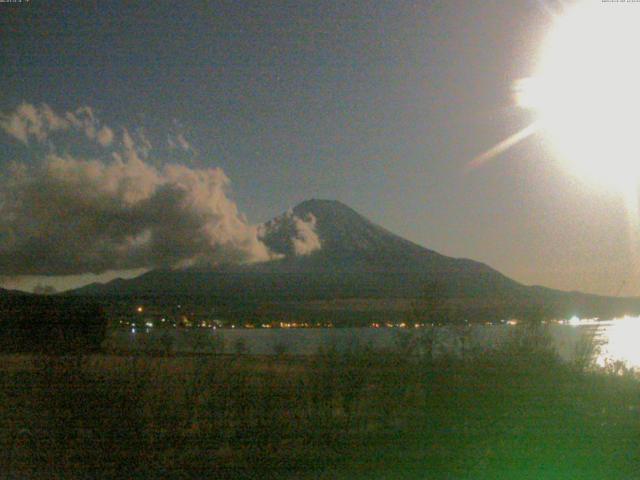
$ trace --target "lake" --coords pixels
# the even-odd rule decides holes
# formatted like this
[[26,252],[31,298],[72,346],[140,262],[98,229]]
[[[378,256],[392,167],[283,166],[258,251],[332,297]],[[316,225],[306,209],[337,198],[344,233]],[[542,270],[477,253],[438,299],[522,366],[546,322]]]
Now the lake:
[[[240,352],[261,355],[284,353],[295,355],[308,355],[316,353],[319,349],[332,346],[341,351],[354,347],[370,347],[374,349],[394,348],[400,342],[424,334],[426,329],[370,328],[226,329],[163,329],[151,328],[140,331],[120,328],[109,332],[109,344],[120,350],[130,351],[160,349],[169,344],[175,352],[188,353],[233,353]],[[640,339],[640,317],[624,317],[605,321],[572,319],[559,323],[549,323],[544,326],[560,355],[567,360],[574,358],[586,339],[593,337],[599,346],[596,361],[599,365],[618,360],[631,367],[640,367],[640,349],[637,344]],[[457,355],[462,352],[461,338],[464,337],[465,349],[491,349],[505,341],[517,330],[517,326],[506,324],[493,325],[475,325],[462,329],[448,326],[437,327],[434,348],[436,355],[449,354]]]

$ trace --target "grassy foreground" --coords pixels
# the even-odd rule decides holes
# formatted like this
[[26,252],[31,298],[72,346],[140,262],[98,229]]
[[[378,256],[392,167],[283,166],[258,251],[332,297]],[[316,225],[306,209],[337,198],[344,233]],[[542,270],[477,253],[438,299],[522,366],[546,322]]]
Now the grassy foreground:
[[469,352],[462,358],[433,358],[418,354],[400,340],[395,350],[382,352],[356,347],[342,354],[329,347],[310,358],[233,356],[165,357],[95,355],[78,357],[4,356],[0,363],[0,478],[92,479],[97,478],[186,478],[513,479],[640,479],[640,384],[634,374],[618,364],[595,371],[586,357],[573,364],[562,363],[537,328],[516,333],[502,348],[491,352]]

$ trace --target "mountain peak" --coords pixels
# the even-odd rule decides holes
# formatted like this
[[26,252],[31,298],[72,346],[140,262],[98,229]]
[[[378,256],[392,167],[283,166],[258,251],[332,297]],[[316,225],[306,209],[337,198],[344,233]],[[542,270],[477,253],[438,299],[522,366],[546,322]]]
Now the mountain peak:
[[[265,224],[264,241],[271,250],[284,255],[287,259],[287,265],[294,268],[348,271],[413,271],[427,269],[440,268],[442,263],[448,263],[443,256],[398,236],[371,221],[340,201],[320,199],[312,199],[301,202],[294,208]],[[302,232],[305,236],[304,241],[315,235],[317,248],[307,250],[306,254],[297,255],[294,246],[303,240],[300,236]]]
[[301,202],[292,209],[295,211],[307,211],[311,210],[324,209],[328,210],[331,209],[335,210],[337,209],[354,210],[345,204],[337,200],[329,199],[323,199],[311,198]]
[[311,215],[316,218],[322,218],[333,222],[341,218],[343,219],[350,218],[353,222],[357,219],[366,220],[363,216],[347,205],[337,200],[312,198],[301,202],[288,211],[300,218],[307,218]]

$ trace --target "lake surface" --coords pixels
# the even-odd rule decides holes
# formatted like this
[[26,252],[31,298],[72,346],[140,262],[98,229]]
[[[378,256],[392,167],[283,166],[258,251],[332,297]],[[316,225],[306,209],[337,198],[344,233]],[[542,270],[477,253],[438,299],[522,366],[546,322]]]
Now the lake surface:
[[[425,333],[425,329],[375,328],[320,328],[298,329],[162,329],[150,328],[143,331],[124,329],[113,330],[109,334],[111,345],[118,349],[128,351],[160,349],[169,345],[175,352],[194,353],[232,353],[241,352],[262,355],[281,353],[296,355],[310,355],[322,348],[334,347],[341,351],[355,347],[370,347],[374,349],[393,348],[402,342]],[[592,338],[597,342],[596,362],[600,365],[620,360],[630,367],[640,367],[640,317],[626,317],[604,321],[571,319],[561,323],[551,323],[544,326],[560,355],[567,360],[574,359],[588,338]],[[517,331],[518,326],[502,324],[498,325],[475,325],[463,330],[452,327],[437,327],[434,347],[436,354],[461,354],[464,337],[465,349],[491,349],[501,344]]]

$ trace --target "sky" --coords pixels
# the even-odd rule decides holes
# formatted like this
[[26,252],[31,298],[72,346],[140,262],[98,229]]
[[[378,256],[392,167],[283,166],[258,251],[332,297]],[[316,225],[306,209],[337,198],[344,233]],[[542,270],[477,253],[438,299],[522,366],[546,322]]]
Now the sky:
[[640,277],[631,269],[627,214],[622,194],[590,184],[567,171],[543,137],[533,135],[477,170],[465,168],[474,157],[531,123],[531,113],[514,106],[513,84],[532,73],[541,44],[550,28],[555,3],[536,0],[431,1],[149,2],[31,2],[0,4],[0,171],[0,205],[4,226],[0,226],[0,285],[28,290],[52,284],[58,290],[114,276],[114,270],[132,275],[158,265],[186,265],[230,259],[257,261],[271,258],[259,239],[260,224],[309,198],[338,199],[393,232],[443,254],[480,260],[521,283],[611,295],[640,295]]

